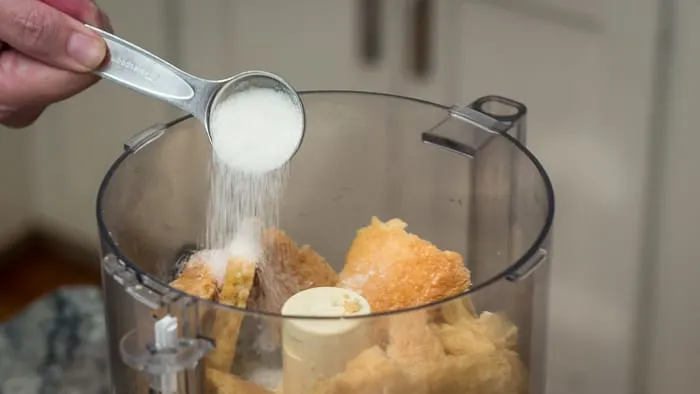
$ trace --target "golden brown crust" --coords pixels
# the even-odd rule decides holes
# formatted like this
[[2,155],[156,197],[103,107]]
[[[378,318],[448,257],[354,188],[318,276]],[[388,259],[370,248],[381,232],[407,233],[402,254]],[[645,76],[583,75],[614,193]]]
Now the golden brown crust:
[[325,259],[321,256],[309,245],[303,245],[298,250],[298,262],[293,270],[294,276],[298,279],[299,287],[302,291],[314,287],[333,286],[338,282],[338,275]]
[[248,308],[280,313],[283,304],[290,297],[300,291],[315,287],[328,286],[335,286],[337,279],[337,274],[327,262],[327,261],[308,245],[299,246],[283,231],[273,227],[267,230],[264,235],[266,255],[266,262],[258,267],[256,284],[253,290],[253,296],[248,304]]
[[245,308],[248,300],[255,276],[256,262],[251,262],[237,257],[233,257],[228,260],[224,279],[218,299],[219,303],[226,305],[235,306],[241,308]]
[[387,355],[408,370],[417,365],[434,362],[439,363],[445,358],[445,352],[439,338],[431,328],[428,323],[428,311],[420,310],[389,317],[388,332],[388,340]]
[[289,286],[296,292],[315,287],[328,286],[334,286],[338,279],[337,273],[330,266],[327,261],[308,245],[299,246],[282,230],[275,228],[270,228],[265,235],[266,247],[269,256],[267,268],[271,268],[292,282]]
[[[229,258],[223,282],[219,292],[217,282],[205,260],[206,255],[200,252],[192,256],[177,279],[171,282],[172,286],[191,295],[210,300],[215,300],[222,304],[245,308],[255,276],[255,263],[236,258]],[[207,364],[212,368],[227,372],[229,371],[234,360],[236,349],[236,345],[244,313],[222,309],[213,310],[214,321],[211,326],[210,335],[216,342],[216,348],[206,356]]]
[[[216,349],[207,355],[207,365],[220,371],[229,372],[233,364],[236,353],[236,348],[244,313],[223,308],[216,311],[216,315],[212,329],[212,336],[216,343]],[[233,257],[228,259],[226,272],[218,300],[221,304],[245,308],[255,276],[255,262]]]
[[456,318],[455,325],[443,323],[437,324],[429,322],[432,314],[422,311],[389,317],[386,321],[389,343],[385,352],[378,346],[365,351],[348,363],[346,370],[330,379],[320,382],[316,394],[377,394],[381,393],[456,394],[524,394],[528,392],[528,373],[514,349],[517,330],[509,321],[496,314],[483,313],[479,318],[472,315],[464,305],[455,303],[452,309],[446,310],[449,320]]
[[214,369],[208,368],[206,371],[206,392],[209,394],[272,394],[272,392],[262,387],[234,375],[222,372]]
[[[190,263],[172,286],[206,299],[217,299],[222,304],[279,311],[284,301],[296,292],[314,287],[339,285],[359,292],[368,300],[374,312],[378,312],[420,305],[462,292],[470,286],[469,273],[458,253],[440,250],[429,242],[405,232],[406,223],[396,219],[383,223],[374,217],[369,227],[360,229],[347,255],[346,266],[339,277],[322,257],[308,246],[299,246],[282,231],[274,228],[265,232],[266,262],[258,265],[239,259],[231,259],[228,263],[225,278],[218,294],[215,280],[204,264]],[[487,313],[478,314],[468,297],[431,309],[375,319],[372,333],[380,339],[379,345],[366,350],[348,363],[344,372],[318,383],[314,394],[402,394],[407,392],[422,394],[525,394],[528,389],[527,371],[516,352],[517,328],[504,316]],[[228,373],[234,360],[243,313],[217,308],[210,336],[217,342],[216,350],[207,356],[207,391],[219,394],[271,394],[268,390]],[[261,295],[256,297],[250,293],[255,279],[254,289]]]
[[346,257],[346,264],[339,277],[338,285],[358,292],[368,300],[373,312],[380,312],[421,305],[463,292],[471,285],[469,274],[460,255],[450,251],[441,251],[433,244],[405,231],[406,224],[397,218],[384,223],[374,216],[369,226],[359,230]]
[[502,350],[494,352],[474,355],[449,356],[440,364],[425,364],[421,379],[412,382],[412,386],[416,389],[416,393],[467,394],[524,394],[528,392],[528,383],[526,371],[516,352],[508,350]]
[[345,371],[327,380],[319,382],[315,390],[315,394],[401,394],[414,392],[407,377],[403,374],[399,365],[388,357],[383,350],[376,346],[362,352],[354,359],[349,362]]
[[186,264],[181,274],[175,280],[170,283],[171,286],[190,295],[209,300],[215,300],[217,293],[217,282],[208,267],[203,263],[199,261],[191,261]]

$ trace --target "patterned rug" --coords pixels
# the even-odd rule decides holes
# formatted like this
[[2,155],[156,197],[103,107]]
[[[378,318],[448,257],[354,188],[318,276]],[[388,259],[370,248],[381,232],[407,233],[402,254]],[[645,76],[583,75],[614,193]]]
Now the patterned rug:
[[101,290],[94,287],[67,287],[50,294],[37,301],[13,319],[0,326],[0,394],[109,394],[106,338]]

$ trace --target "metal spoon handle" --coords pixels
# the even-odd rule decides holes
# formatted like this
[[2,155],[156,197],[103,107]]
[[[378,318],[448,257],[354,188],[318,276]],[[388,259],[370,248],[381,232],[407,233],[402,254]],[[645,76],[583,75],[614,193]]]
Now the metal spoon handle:
[[[211,85],[206,81],[188,74],[153,54],[119,37],[90,25],[85,25],[101,36],[105,41],[109,51],[109,55],[102,67],[93,73],[101,77],[141,93],[173,105],[202,119],[204,115],[201,111],[207,106],[201,103],[201,91]],[[194,99],[199,95],[200,99]]]

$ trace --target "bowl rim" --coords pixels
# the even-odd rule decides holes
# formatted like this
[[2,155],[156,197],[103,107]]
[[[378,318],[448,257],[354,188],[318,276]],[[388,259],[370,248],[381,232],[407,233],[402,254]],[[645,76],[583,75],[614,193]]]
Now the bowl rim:
[[[280,313],[256,310],[227,305],[193,296],[172,287],[166,282],[143,271],[122,252],[111,235],[102,215],[102,204],[104,195],[112,178],[123,162],[135,152],[126,149],[120,155],[109,167],[99,187],[96,202],[96,212],[99,236],[102,243],[102,265],[106,254],[112,254],[122,263],[136,274],[138,282],[145,285],[144,277],[165,289],[176,294],[178,298],[185,297],[209,304],[214,308],[223,308],[249,316],[259,317],[306,320],[367,319],[409,313],[415,311],[430,309],[470,295],[501,280],[516,277],[516,272],[531,260],[545,243],[551,231],[553,225],[555,208],[554,190],[552,182],[543,165],[531,151],[521,142],[507,133],[498,133],[505,138],[530,160],[539,174],[544,185],[547,202],[547,211],[544,224],[535,240],[521,256],[505,269],[488,279],[471,287],[465,291],[436,301],[412,307],[360,315],[339,317],[317,316],[306,316],[284,315]],[[351,94],[381,96],[428,105],[442,110],[449,111],[451,107],[412,97],[387,93],[357,90],[307,90],[298,92],[302,98],[314,94]],[[164,124],[166,129],[174,126],[193,117],[192,115],[185,115]],[[105,252],[105,247],[109,248],[109,252]]]

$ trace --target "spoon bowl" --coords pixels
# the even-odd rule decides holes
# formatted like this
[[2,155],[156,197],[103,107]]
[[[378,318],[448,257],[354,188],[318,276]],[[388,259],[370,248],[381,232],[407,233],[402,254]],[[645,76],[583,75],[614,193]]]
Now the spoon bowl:
[[[209,127],[211,115],[223,101],[235,94],[244,92],[256,88],[269,89],[279,93],[287,97],[301,115],[303,129],[305,125],[305,113],[303,103],[296,91],[291,85],[280,77],[270,72],[254,70],[240,73],[230,78],[221,81],[215,82],[219,87],[211,99],[204,117],[204,122],[208,136],[212,141],[212,133]],[[300,146],[304,135],[302,131],[297,148]]]

